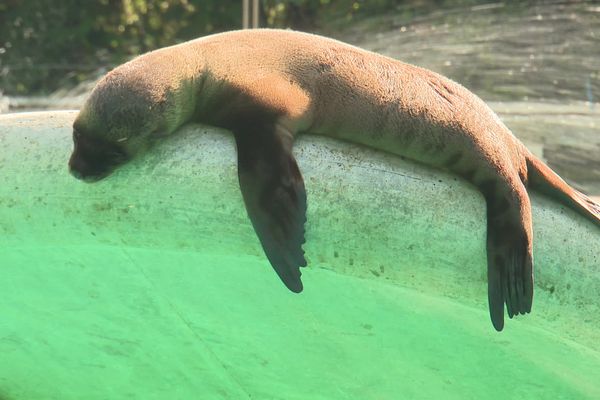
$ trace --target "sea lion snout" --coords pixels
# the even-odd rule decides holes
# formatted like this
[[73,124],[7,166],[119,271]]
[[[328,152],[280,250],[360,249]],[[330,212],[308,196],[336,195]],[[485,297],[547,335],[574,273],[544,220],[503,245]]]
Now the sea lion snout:
[[74,149],[69,160],[69,171],[75,178],[89,182],[95,182],[109,175],[118,166],[126,162],[129,158],[126,152],[119,146],[98,138],[84,136],[75,129],[73,135],[74,145]]
[[71,175],[80,180],[91,183],[100,180],[108,175],[109,175],[110,171],[106,171],[102,172],[97,169],[92,167],[86,162],[73,154],[69,162],[69,171]]

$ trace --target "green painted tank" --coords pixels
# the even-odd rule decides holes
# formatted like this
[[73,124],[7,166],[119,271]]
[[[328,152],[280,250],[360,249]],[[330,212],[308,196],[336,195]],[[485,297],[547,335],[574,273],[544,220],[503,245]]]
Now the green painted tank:
[[70,126],[76,111],[0,115],[0,399],[282,399],[600,399],[600,230],[577,214],[541,196],[533,195],[536,284],[532,314],[509,320],[501,334],[493,329],[487,311],[484,200],[478,192],[457,177],[364,148],[309,135],[298,140],[294,150],[305,179],[309,203],[305,250],[309,266],[303,270],[304,292],[296,295],[286,290],[270,267],[246,215],[237,181],[235,147],[229,133],[192,125],[101,182],[89,185],[70,177],[66,166],[72,146]]

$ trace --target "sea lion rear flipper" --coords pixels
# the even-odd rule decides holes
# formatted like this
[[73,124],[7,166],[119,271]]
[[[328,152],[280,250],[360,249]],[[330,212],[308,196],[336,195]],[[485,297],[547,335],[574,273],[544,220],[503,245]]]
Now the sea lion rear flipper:
[[510,318],[515,315],[529,313],[531,309],[533,296],[533,269],[531,208],[528,196],[524,189],[499,201],[495,199],[488,199],[487,203],[488,211],[487,245],[488,267],[488,295],[490,315],[493,324],[496,330],[501,331],[504,325],[504,303]]
[[305,242],[304,235],[304,224],[306,220],[306,194],[303,179],[292,153],[293,136],[288,130],[278,125],[269,125],[234,131],[238,154],[238,173],[240,185],[247,211],[267,257],[280,278],[292,292],[302,292],[301,274],[299,268],[307,265],[301,245]]

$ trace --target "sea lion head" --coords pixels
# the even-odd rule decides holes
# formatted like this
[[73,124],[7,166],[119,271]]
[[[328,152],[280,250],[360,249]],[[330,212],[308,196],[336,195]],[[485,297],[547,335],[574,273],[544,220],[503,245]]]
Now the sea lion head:
[[159,91],[155,90],[148,83],[138,79],[132,79],[132,75],[113,71],[100,81],[84,104],[73,124],[73,136],[74,148],[69,161],[69,169],[72,175],[87,182],[94,182],[107,176],[119,166],[130,160],[136,155],[150,147],[157,138],[162,136],[168,127],[164,117],[168,99]]

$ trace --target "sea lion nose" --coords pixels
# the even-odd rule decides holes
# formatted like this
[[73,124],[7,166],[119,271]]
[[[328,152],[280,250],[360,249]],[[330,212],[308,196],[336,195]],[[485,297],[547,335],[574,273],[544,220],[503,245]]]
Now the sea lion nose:
[[100,175],[95,175],[86,173],[74,168],[70,167],[69,170],[72,176],[79,180],[81,180],[85,182],[95,182],[101,179],[103,177]]
[[80,180],[84,178],[83,177],[82,174],[78,171],[71,168],[69,168],[69,171],[73,177]]
[[69,170],[72,176],[78,179],[83,179],[85,172],[88,168],[87,163],[84,161],[74,153],[71,157],[68,164]]
[[92,179],[93,175],[95,175],[92,166],[86,161],[83,158],[73,154],[68,163],[69,171],[74,178],[81,180],[88,181]]
[[70,159],[68,165],[70,174],[77,179],[87,182],[95,182],[106,176],[109,171],[109,169],[104,166],[87,160],[76,153],[74,153]]

